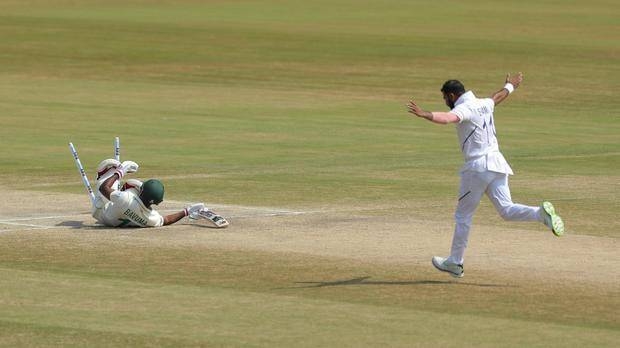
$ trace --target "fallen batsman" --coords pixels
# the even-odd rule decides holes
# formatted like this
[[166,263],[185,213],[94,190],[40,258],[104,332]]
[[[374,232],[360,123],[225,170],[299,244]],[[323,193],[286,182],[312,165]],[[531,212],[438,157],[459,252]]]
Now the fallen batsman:
[[188,206],[181,211],[164,216],[151,207],[162,202],[164,197],[164,186],[159,180],[153,179],[142,182],[136,179],[130,179],[121,185],[121,180],[128,174],[137,172],[139,167],[137,163],[130,161],[121,162],[115,159],[106,159],[99,164],[97,170],[95,198],[93,202],[93,211],[92,216],[101,224],[112,227],[156,227],[170,225],[175,223],[186,217],[213,228],[223,228],[229,225],[226,219],[210,210],[202,203],[196,203]]

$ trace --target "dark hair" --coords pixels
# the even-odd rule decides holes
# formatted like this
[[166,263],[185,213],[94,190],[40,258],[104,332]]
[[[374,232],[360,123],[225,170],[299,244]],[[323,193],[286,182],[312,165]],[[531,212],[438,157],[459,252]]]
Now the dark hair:
[[441,92],[446,93],[452,93],[456,95],[459,95],[465,93],[465,88],[463,84],[460,81],[456,80],[447,80],[443,85],[441,89]]

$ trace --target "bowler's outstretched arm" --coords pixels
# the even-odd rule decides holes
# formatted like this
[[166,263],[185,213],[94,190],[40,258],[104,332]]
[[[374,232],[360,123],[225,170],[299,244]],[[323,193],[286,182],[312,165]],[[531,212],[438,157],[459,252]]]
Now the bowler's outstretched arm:
[[457,115],[449,112],[434,112],[426,111],[422,109],[412,100],[407,104],[408,112],[422,118],[424,118],[432,122],[440,124],[446,124],[459,122],[460,120]]
[[506,83],[504,87],[498,91],[494,93],[491,97],[494,101],[495,105],[497,105],[507,98],[510,93],[515,89],[518,88],[523,79],[523,75],[520,71],[517,75],[511,77],[510,74],[507,74],[505,82]]

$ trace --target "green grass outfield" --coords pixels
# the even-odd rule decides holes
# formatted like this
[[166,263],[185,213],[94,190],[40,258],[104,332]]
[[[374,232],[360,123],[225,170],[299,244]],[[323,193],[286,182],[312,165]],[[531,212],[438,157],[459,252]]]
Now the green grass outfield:
[[[428,202],[451,202],[435,214],[450,219],[461,159],[454,130],[409,117],[404,106],[411,96],[426,109],[445,110],[439,89],[445,79],[458,78],[479,95],[489,95],[502,86],[505,72],[524,71],[526,81],[496,112],[500,146],[517,174],[511,179],[514,200],[536,205],[542,198],[555,201],[571,233],[615,240],[620,236],[617,216],[620,193],[620,124],[619,111],[620,51],[617,1],[360,1],[346,0],[292,1],[0,0],[0,184],[6,188],[60,193],[84,193],[67,146],[72,140],[90,174],[99,161],[112,155],[112,138],[121,137],[122,157],[140,162],[140,176],[165,178],[168,199],[301,209],[376,205],[400,211]],[[306,259],[299,255],[270,255],[211,250],[216,255],[183,256],[192,251],[168,247],[142,249],[103,243],[92,247],[93,255],[75,253],[75,236],[64,239],[44,234],[38,239],[0,235],[0,344],[30,346],[50,345],[215,346],[570,346],[615,346],[620,336],[618,289],[610,289],[608,299],[573,294],[561,301],[528,287],[515,291],[455,289],[456,294],[472,302],[456,305],[432,289],[412,294],[411,289],[389,290],[380,287],[330,288],[319,294],[271,290],[289,284],[291,274],[308,276],[348,270],[353,274],[373,273],[379,278],[395,277],[406,269],[338,260]],[[434,322],[457,322],[451,334],[425,321],[432,316]],[[136,252],[152,261],[145,270],[131,260]],[[527,305],[532,298],[550,303],[538,311]],[[207,313],[192,309],[193,304],[214,310]],[[218,269],[222,258],[233,268]],[[199,264],[213,272],[193,272]],[[176,271],[166,264],[178,260]],[[481,310],[487,301],[498,304]],[[482,214],[492,209],[483,203]],[[25,211],[37,211],[26,203]]]

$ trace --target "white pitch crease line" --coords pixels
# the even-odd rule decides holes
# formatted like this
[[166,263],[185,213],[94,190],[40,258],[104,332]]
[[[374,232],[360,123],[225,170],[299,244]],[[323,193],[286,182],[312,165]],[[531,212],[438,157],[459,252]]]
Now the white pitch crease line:
[[[238,211],[237,214],[226,214],[226,217],[231,218],[273,217],[282,216],[291,216],[317,213],[317,211],[293,211],[284,209],[260,207],[256,207],[229,205],[217,204],[211,206],[217,209],[229,209],[246,210],[246,212],[242,212]],[[83,212],[70,215],[57,215],[45,216],[23,217],[10,218],[0,219],[0,225],[19,226],[28,227],[23,229],[16,229],[0,230],[0,233],[15,231],[58,228],[62,226],[37,225],[39,224],[20,223],[20,221],[48,220],[61,219],[65,219],[75,217],[80,217],[86,215],[90,216],[89,212]],[[175,212],[179,209],[167,209],[165,210],[160,210],[160,212]],[[182,204],[183,202],[168,202],[173,203],[177,203]]]
[[30,224],[18,223],[10,222],[2,221],[4,222],[0,222],[2,224],[14,226],[21,226],[32,227],[38,229],[45,229],[54,228],[55,226],[40,225]]
[[[308,214],[313,212],[286,211],[271,211],[271,212],[243,214],[239,215],[233,214],[221,214],[228,218],[240,218],[259,217],[282,216],[288,216]],[[164,212],[169,213],[179,211],[174,209],[168,209],[166,210],[160,210],[160,212]],[[219,213],[219,206],[217,210]]]
[[53,219],[66,218],[80,216],[89,214],[91,213],[85,213],[69,215],[46,216],[30,217],[23,217],[6,219],[0,220],[0,224],[5,223],[9,223],[19,221],[43,220]]
[[[248,212],[242,215],[235,215],[221,214],[227,217],[234,218],[257,217],[282,216],[293,215],[301,215],[306,214],[317,213],[320,211],[294,211],[281,208],[273,207],[245,206],[240,205],[218,204],[212,204],[205,203],[206,206],[219,212],[220,209],[225,210],[230,209],[237,210],[255,211],[259,213],[252,213]],[[182,201],[175,201],[169,200],[168,203],[183,205],[190,204]],[[168,212],[175,211],[171,209],[167,209]]]
[[50,229],[53,227],[43,228],[29,227],[31,228],[8,229],[0,229],[0,234],[2,234],[10,232],[17,232],[30,231],[41,230]]
[[[220,204],[209,204],[207,201],[204,205],[210,208],[225,209],[229,209],[250,210],[280,212],[293,212],[287,209],[276,207],[247,206],[240,205]],[[191,204],[190,202],[173,200],[166,200],[165,202],[167,203],[185,206]]]
[[229,215],[230,218],[241,218],[260,217],[281,216],[290,216],[307,214],[310,212],[302,212],[287,211],[283,212],[279,212],[267,213],[259,214],[239,215]]

